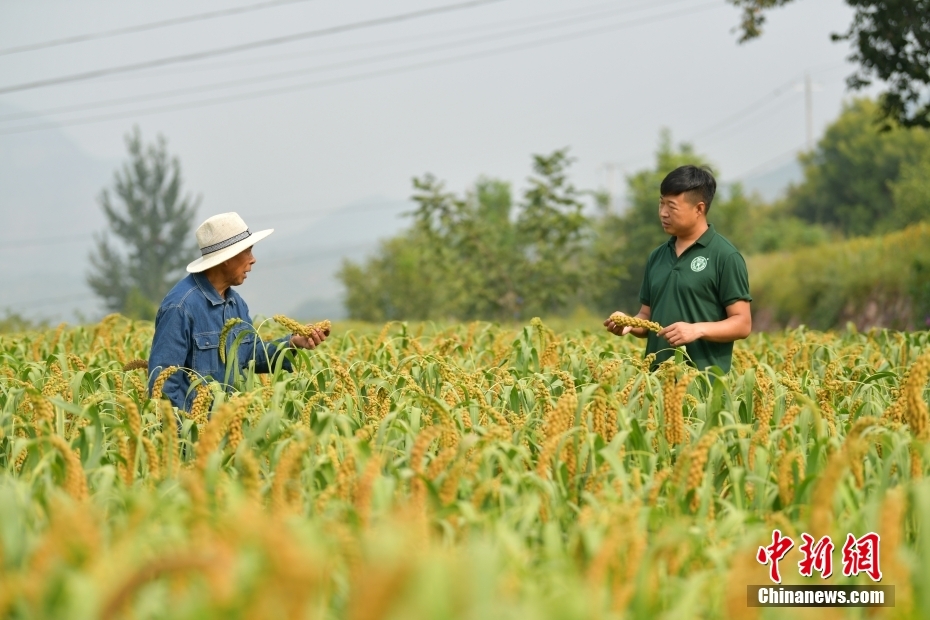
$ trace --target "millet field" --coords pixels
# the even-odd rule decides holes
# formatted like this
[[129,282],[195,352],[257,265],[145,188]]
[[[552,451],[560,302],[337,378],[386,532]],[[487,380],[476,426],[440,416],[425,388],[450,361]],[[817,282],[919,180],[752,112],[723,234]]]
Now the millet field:
[[[95,325],[0,336],[0,618],[182,618],[461,619],[919,617],[930,608],[930,450],[930,419],[925,392],[930,365],[927,333],[791,331],[757,335],[737,344],[731,373],[715,379],[672,359],[651,372],[638,340],[596,331],[550,329],[537,318],[525,326],[404,324],[348,329],[337,324],[331,337],[315,351],[293,352],[295,371],[241,375],[228,393],[215,383],[194,381],[198,395],[191,412],[175,411],[167,400],[148,397],[145,364],[154,328],[114,315]],[[747,585],[773,585],[756,551],[771,543],[775,528],[796,542],[780,564],[783,584],[876,584],[868,575],[843,576],[840,549],[847,534],[880,533],[882,585],[895,585],[895,606],[878,609],[761,609],[747,606]],[[836,550],[832,577],[802,577],[797,568],[802,533],[832,537]],[[264,338],[285,334],[283,325],[269,319],[258,326]]]

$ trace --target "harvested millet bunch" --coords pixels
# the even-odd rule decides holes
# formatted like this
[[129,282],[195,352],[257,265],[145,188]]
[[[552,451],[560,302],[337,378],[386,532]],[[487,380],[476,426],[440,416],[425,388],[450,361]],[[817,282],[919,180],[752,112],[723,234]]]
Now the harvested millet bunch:
[[638,328],[642,328],[657,332],[661,331],[662,326],[657,323],[636,317],[627,316],[618,312],[616,312],[610,315],[609,320],[618,326]]
[[273,320],[292,332],[305,337],[311,337],[313,329],[323,332],[328,332],[331,328],[331,321],[325,320],[312,324],[305,325],[298,322],[283,315],[278,314],[272,316]]

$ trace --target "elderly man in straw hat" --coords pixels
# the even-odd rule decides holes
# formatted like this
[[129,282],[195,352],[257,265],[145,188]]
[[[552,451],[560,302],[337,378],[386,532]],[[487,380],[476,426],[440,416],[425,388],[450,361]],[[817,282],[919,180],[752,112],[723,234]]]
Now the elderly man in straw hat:
[[[315,330],[310,338],[293,334],[271,342],[264,342],[256,337],[245,301],[231,288],[243,283],[256,260],[252,253],[252,246],[272,233],[273,228],[252,233],[237,213],[223,213],[209,218],[198,227],[196,235],[202,256],[187,266],[189,274],[170,290],[162,302],[155,319],[155,331],[149,362],[149,391],[160,372],[167,367],[176,366],[193,371],[198,377],[209,377],[222,382],[235,375],[227,372],[226,363],[239,365],[233,370],[238,373],[254,360],[255,372],[269,372],[283,352],[290,348],[314,349],[329,334]],[[162,392],[176,407],[189,411],[194,395],[190,389],[191,381],[187,373],[175,372],[165,383]],[[241,319],[230,331],[224,343],[219,342],[221,332],[230,319]],[[290,362],[282,357],[279,361],[286,370],[290,370]],[[226,364],[221,359],[219,347],[224,347]],[[229,348],[236,342],[235,351]]]

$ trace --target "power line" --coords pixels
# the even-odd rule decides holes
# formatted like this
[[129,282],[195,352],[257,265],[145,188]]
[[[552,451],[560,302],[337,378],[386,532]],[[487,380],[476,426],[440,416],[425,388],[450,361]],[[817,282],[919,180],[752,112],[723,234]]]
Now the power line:
[[[395,38],[336,46],[319,49],[224,61],[166,68],[162,70],[155,69],[136,74],[113,76],[109,80],[148,79],[152,77],[171,76],[185,73],[209,71],[226,67],[237,67],[319,55],[337,52],[364,50],[409,43],[412,37],[405,36],[400,38]],[[614,1],[572,9],[552,12],[542,15],[507,19],[488,24],[483,24],[416,34],[418,39],[444,39],[459,34],[498,29],[515,24],[524,25],[537,22],[599,12],[615,12],[619,9]],[[666,0],[649,2],[623,8],[631,11],[646,8],[652,8],[687,0]]]
[[747,139],[744,132],[762,123],[772,121],[778,113],[789,109],[796,104],[796,99],[789,97],[772,100],[740,118],[706,135],[702,141],[702,145],[713,144],[734,139],[741,140]]
[[588,29],[564,35],[559,35],[467,54],[391,68],[313,82],[308,82],[231,95],[141,109],[58,122],[51,122],[22,126],[0,131],[0,135],[6,135],[67,126],[79,125],[195,108],[235,102],[359,81],[454,63],[494,56],[499,54],[525,50],[550,44],[618,30],[629,27],[665,20],[721,7],[717,1],[688,9],[642,19]]
[[782,160],[790,155],[796,154],[803,150],[805,144],[802,144],[769,159],[759,164],[735,177],[735,181],[742,181],[753,174],[764,170],[772,164]]
[[688,137],[686,141],[691,142],[699,138],[712,134],[741,119],[763,108],[786,93],[791,92],[796,81],[793,77],[792,80],[780,86],[772,91],[768,94],[720,121]]
[[[604,19],[605,11],[592,14],[519,28],[493,34],[486,34],[451,42],[446,42],[385,54],[324,65],[289,70],[281,72],[218,82],[195,87],[188,87],[141,95],[130,96],[47,109],[34,112],[16,113],[0,117],[0,122],[8,122],[27,116],[55,113],[63,113],[95,109],[132,103],[188,95],[234,87],[278,80],[336,69],[343,69],[444,50],[471,45],[485,41],[511,37],[515,35],[531,33],[588,21]],[[645,5],[639,5],[618,11],[615,6],[609,13],[624,13],[646,7],[655,7],[656,3]],[[686,0],[673,0],[662,4],[675,4]]]
[[460,3],[345,24],[229,46],[113,67],[41,80],[0,87],[0,95],[54,85],[83,81],[103,76],[193,61],[278,45],[394,23],[445,13],[473,8],[488,4],[500,2],[505,0],[472,0]]
[[[691,143],[698,138],[710,135],[715,135],[740,123],[737,122],[760,110],[786,92],[803,78],[803,74],[799,74],[769,93],[769,94],[716,123],[688,136],[683,141],[687,143]],[[845,66],[845,62],[818,65],[810,73],[815,75],[829,73]],[[621,168],[626,168],[640,163],[642,158],[630,159],[614,165]],[[774,159],[778,159],[785,156],[784,152]],[[773,161],[768,159],[762,166]]]
[[[784,83],[763,97],[719,122],[687,138],[686,142],[691,142],[701,137],[718,133],[718,130],[724,130],[738,125],[740,120],[747,118],[764,109],[770,104],[776,101],[783,95],[790,92],[794,92],[799,80],[803,78],[803,73]],[[810,73],[815,74],[822,74],[831,72],[845,65],[845,62],[829,64]]]
[[306,0],[271,0],[265,2],[174,18],[97,32],[71,36],[30,44],[0,49],[0,56],[32,51],[122,35],[158,29],[192,22],[212,19],[272,8],[284,5],[308,1]]

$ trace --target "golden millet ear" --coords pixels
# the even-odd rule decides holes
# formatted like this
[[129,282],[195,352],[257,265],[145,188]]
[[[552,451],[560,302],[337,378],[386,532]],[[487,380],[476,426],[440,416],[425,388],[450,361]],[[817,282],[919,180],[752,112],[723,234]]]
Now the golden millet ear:
[[272,315],[272,319],[293,333],[301,336],[308,337],[312,336],[312,330],[326,331],[331,329],[331,321],[326,320],[313,324],[304,325],[281,314]]
[[226,349],[227,345],[226,343],[230,329],[238,324],[243,322],[241,318],[235,317],[237,318],[232,318],[227,321],[221,331],[219,341],[219,356],[221,361],[225,366],[226,362]]
[[620,326],[627,326],[637,328],[645,328],[645,329],[657,332],[661,331],[662,326],[655,322],[649,321],[635,317],[632,317],[615,312],[609,317],[610,321]]

